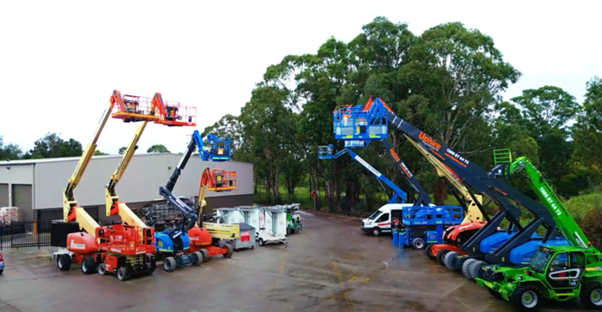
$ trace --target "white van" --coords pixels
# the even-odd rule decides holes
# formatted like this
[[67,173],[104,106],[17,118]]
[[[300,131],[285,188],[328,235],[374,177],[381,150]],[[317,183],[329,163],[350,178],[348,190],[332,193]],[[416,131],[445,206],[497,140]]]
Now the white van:
[[[367,218],[363,219],[361,222],[361,230],[367,233],[371,233],[375,236],[378,236],[382,233],[386,233],[391,232],[391,226],[393,222],[394,218],[398,218],[401,223],[402,219],[402,207],[410,207],[414,205],[413,203],[393,203],[391,204],[386,204],[380,208]],[[432,203],[430,206],[434,206]]]

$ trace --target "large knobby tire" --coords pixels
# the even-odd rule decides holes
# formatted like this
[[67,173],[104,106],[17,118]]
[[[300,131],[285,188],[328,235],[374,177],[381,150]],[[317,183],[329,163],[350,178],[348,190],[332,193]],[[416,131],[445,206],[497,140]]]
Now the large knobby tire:
[[83,274],[87,275],[96,272],[96,263],[94,258],[92,257],[87,257],[85,258],[84,258],[81,265],[81,269],[83,273]]
[[97,273],[101,275],[106,275],[106,264],[104,262],[100,263],[97,267]]
[[454,251],[450,251],[450,252],[446,254],[443,260],[444,265],[448,268],[448,269],[453,271],[452,265],[451,263],[454,256],[457,256],[457,252]]
[[413,248],[419,250],[425,248],[426,244],[426,242],[421,238],[416,238],[412,243]]
[[193,266],[200,266],[203,261],[203,255],[199,252],[198,251],[190,254],[191,260]]
[[432,257],[431,251],[433,246],[434,245],[430,244],[426,246],[424,250],[424,253],[426,257],[432,260],[436,258],[433,255]]
[[173,272],[176,268],[176,260],[172,257],[166,257],[163,262],[163,266],[165,271],[168,272]]
[[469,276],[468,276],[470,280],[474,280],[477,276],[479,271],[481,268],[481,266],[485,265],[485,262],[478,260],[476,262],[472,262],[474,263],[469,267]]
[[227,251],[223,256],[226,258],[231,258],[234,251],[232,245],[228,244],[225,244],[224,247]]
[[582,285],[580,295],[580,299],[583,305],[588,309],[600,309],[602,306],[602,283],[590,282]]
[[375,227],[372,232],[372,233],[374,236],[378,236],[382,233],[381,232],[380,228],[376,227]]
[[64,254],[60,254],[62,255],[58,255],[57,260],[57,267],[62,271],[67,271],[70,269],[72,262],[70,255]]
[[465,260],[462,266],[462,272],[465,277],[468,278],[468,274],[470,265],[476,261],[476,259],[470,258],[466,260]]
[[449,252],[450,251],[446,249],[442,249],[438,251],[436,255],[436,259],[439,265],[444,266],[444,261],[443,263],[444,258]]
[[541,300],[541,295],[539,291],[535,286],[529,285],[518,285],[514,290],[510,297],[510,301],[518,310],[523,311],[536,311]]
[[116,276],[120,281],[124,281],[128,279],[127,271],[125,267],[120,267],[122,268],[117,269]]

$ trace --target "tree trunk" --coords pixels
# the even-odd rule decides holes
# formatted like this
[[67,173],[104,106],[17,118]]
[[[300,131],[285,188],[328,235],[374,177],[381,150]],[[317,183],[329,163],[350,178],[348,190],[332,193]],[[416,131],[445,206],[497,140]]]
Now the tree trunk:
[[446,198],[447,193],[446,192],[446,185],[442,178],[437,178],[434,182],[434,188],[435,204],[438,205],[443,205]]

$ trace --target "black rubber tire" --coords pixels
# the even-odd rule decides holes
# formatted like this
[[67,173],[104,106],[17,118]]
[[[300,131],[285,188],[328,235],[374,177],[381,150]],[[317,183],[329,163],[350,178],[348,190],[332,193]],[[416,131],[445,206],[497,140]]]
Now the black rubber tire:
[[444,249],[437,251],[436,259],[439,265],[443,266],[445,265],[443,261],[446,254],[450,252],[448,251],[450,250]]
[[224,254],[222,255],[226,258],[231,258],[234,251],[233,247],[229,243],[225,244],[223,248],[227,249],[227,252]]
[[582,285],[580,295],[580,299],[583,305],[587,309],[595,309],[599,310],[602,306],[602,284],[595,282],[589,282]]
[[177,264],[175,258],[171,257],[167,257],[162,261],[164,262],[163,265],[165,271],[168,272],[173,272],[176,268]]
[[457,252],[453,251],[451,251],[447,253],[443,259],[443,262],[444,264],[448,269],[453,271],[451,264],[453,257],[456,256],[457,258]]
[[373,236],[380,236],[381,232],[382,233],[380,229],[381,228],[376,227],[374,228],[373,228],[372,232]]
[[203,256],[203,262],[206,262],[210,260],[211,258],[209,256],[208,250],[203,248],[199,251]]
[[468,269],[468,277],[469,279],[474,281],[477,276],[478,273],[482,266],[486,264],[485,262],[478,260],[474,262],[473,262]]
[[128,279],[127,271],[125,267],[120,267],[122,268],[117,269],[116,276],[120,281],[124,281]]
[[[517,310],[522,311],[536,311],[542,298],[540,292],[536,287],[532,285],[525,284],[523,285],[518,285],[514,290],[509,300],[512,305],[514,305]],[[534,302],[526,305],[523,298],[527,293],[534,298]]]
[[264,240],[261,238],[258,239],[258,243],[260,246],[264,246],[265,244]]
[[451,260],[450,266],[451,264],[451,269],[456,272],[461,270],[461,263],[463,263],[459,260],[461,259],[457,253]]
[[67,271],[70,269],[72,262],[70,255],[66,254],[61,254],[63,255],[58,255],[57,260],[57,267],[62,271]]
[[465,260],[462,265],[462,274],[467,278],[469,278],[469,276],[468,274],[470,266],[476,261],[476,259],[470,258],[466,260]]
[[106,275],[107,271],[106,273],[106,264],[104,262],[100,263],[97,267],[97,273],[100,275]]
[[424,249],[426,245],[426,242],[421,238],[417,238],[413,240],[412,245],[414,249],[419,250]]
[[201,253],[197,251],[190,254],[191,259],[192,263],[192,266],[200,266],[203,262],[204,261],[202,253]]
[[82,260],[81,269],[83,274],[88,275],[96,272],[96,269],[97,265],[94,258],[92,257],[87,257]]
[[434,245],[431,244],[427,245],[424,249],[424,253],[426,257],[432,260],[436,258],[435,257],[431,255],[431,251],[433,246]]

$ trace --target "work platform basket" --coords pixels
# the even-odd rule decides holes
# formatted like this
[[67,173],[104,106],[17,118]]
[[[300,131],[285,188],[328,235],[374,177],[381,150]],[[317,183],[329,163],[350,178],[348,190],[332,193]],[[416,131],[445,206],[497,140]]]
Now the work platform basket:
[[386,108],[381,105],[374,105],[365,107],[361,105],[344,105],[336,108],[333,113],[333,132],[337,140],[346,140],[366,141],[386,139],[388,134],[388,114]]

